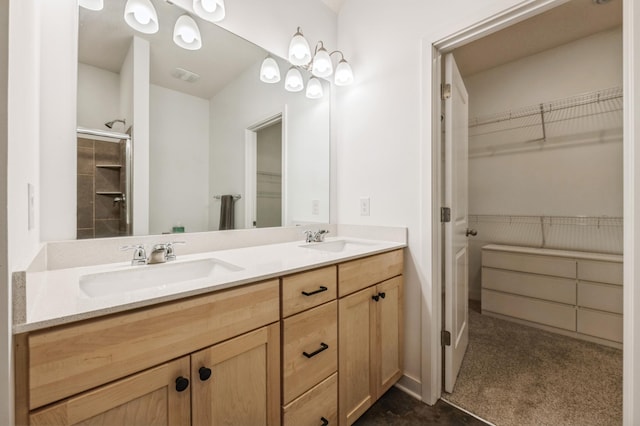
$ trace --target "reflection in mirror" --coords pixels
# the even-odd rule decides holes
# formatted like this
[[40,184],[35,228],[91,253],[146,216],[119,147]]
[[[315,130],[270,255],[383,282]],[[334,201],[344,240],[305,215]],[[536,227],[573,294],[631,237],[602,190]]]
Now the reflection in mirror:
[[[323,80],[324,98],[308,100],[303,92],[293,93],[284,90],[284,81],[272,84],[260,81],[260,67],[268,52],[217,26],[193,16],[201,32],[202,46],[199,50],[185,50],[173,43],[173,25],[185,11],[164,1],[151,0],[158,13],[159,32],[149,35],[136,32],[123,21],[125,0],[105,1],[102,12],[80,8],[77,127],[90,130],[78,134],[78,238],[206,231],[255,227],[285,226],[314,222],[329,223],[329,84]],[[287,62],[272,55],[282,71],[288,69]],[[129,134],[131,148],[128,168],[126,144]],[[303,71],[305,84],[310,77]]]

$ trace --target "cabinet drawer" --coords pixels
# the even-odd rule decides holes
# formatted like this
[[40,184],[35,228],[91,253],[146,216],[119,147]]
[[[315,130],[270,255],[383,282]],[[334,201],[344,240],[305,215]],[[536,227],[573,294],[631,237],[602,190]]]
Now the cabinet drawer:
[[403,250],[397,250],[390,252],[384,253],[348,262],[338,265],[338,292],[340,297],[350,294],[398,275],[402,274],[403,266]]
[[576,315],[574,307],[553,302],[549,302],[515,295],[500,293],[489,290],[482,290],[482,311],[486,310],[495,313],[554,327],[572,331],[576,330]]
[[588,310],[590,309],[578,309],[578,332],[581,333],[609,340],[620,343],[623,341],[623,319],[622,315],[610,313]]
[[623,284],[623,265],[622,263],[587,260],[578,260],[578,278],[587,281],[598,282],[621,285]]
[[33,409],[181,356],[207,346],[279,320],[279,283],[277,279],[265,282],[216,292],[206,295],[70,325],[33,333],[28,336],[29,408]]
[[576,260],[559,257],[513,253],[502,252],[489,250],[483,250],[482,255],[482,264],[483,266],[514,271],[526,272],[568,278],[576,278]]
[[619,314],[623,313],[623,286],[600,284],[596,283],[578,282],[578,306],[585,307]]
[[288,403],[333,373],[337,370],[337,300],[321,306],[288,318],[283,321],[283,403]]
[[282,316],[286,317],[316,306],[323,304],[336,298],[337,276],[336,266],[331,266],[323,268],[288,276],[282,277]]
[[323,424],[323,419],[326,419],[328,426],[337,425],[337,399],[338,395],[337,382],[337,373],[334,374],[289,404],[283,408],[283,422],[284,426],[318,426]]
[[575,280],[571,279],[551,277],[552,276],[523,273],[482,267],[482,288],[494,290],[568,304],[576,304],[576,289]]

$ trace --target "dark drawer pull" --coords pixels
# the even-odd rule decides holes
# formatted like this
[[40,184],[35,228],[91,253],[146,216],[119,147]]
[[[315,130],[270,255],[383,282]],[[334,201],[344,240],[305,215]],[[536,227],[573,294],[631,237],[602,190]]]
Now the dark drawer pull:
[[328,288],[324,286],[319,286],[321,287],[317,290],[310,292],[302,291],[302,294],[305,296],[309,296],[323,292],[328,290]]
[[320,348],[315,351],[311,353],[303,352],[303,355],[308,358],[311,358],[325,350],[329,348],[329,347],[327,344],[323,343],[321,343],[321,348]]
[[325,419],[327,418],[321,417],[322,424],[320,425],[323,426],[327,426],[329,424],[329,420]]

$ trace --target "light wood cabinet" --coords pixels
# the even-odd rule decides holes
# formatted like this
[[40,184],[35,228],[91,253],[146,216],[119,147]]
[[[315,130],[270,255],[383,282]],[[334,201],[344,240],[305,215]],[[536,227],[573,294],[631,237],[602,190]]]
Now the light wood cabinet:
[[84,393],[48,407],[32,412],[29,417],[29,423],[36,426],[43,425],[158,425],[190,425],[190,415],[191,407],[190,390],[188,386],[181,391],[176,390],[178,377],[189,381],[189,357],[184,357],[179,359],[153,368],[91,391]]
[[279,424],[280,363],[279,356],[279,324],[274,324],[195,353],[191,357],[192,397],[193,425],[272,425]]
[[[403,279],[400,275],[339,299],[339,417],[341,425],[350,425],[358,418],[401,377],[403,369],[402,365],[403,359],[402,349],[403,345]],[[350,275],[348,286],[354,288],[360,287]],[[370,280],[370,275],[366,274],[363,279]]]

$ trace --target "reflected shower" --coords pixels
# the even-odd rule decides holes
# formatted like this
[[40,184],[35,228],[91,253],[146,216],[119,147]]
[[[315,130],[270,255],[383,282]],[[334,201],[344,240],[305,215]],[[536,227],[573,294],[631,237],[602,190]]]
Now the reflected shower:
[[116,119],[105,123],[104,125],[110,129],[111,129],[116,122],[120,122],[124,125],[126,125],[126,120],[124,119]]

